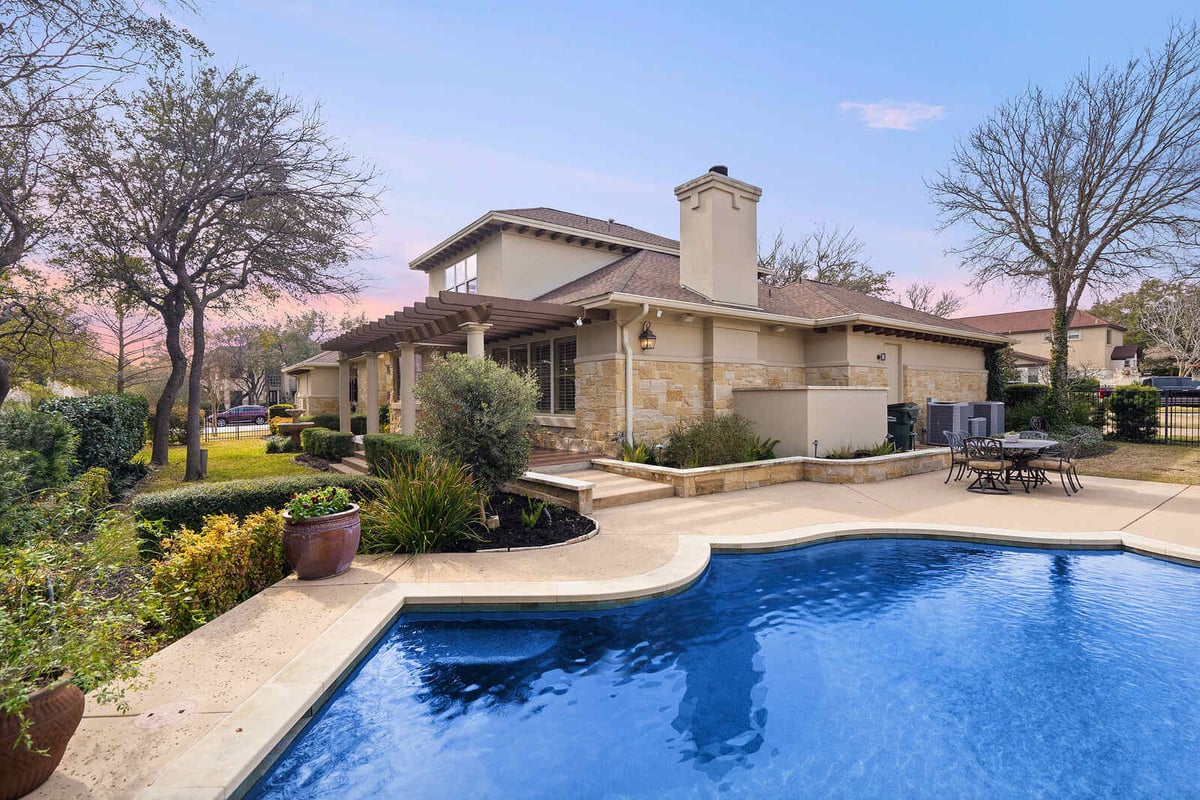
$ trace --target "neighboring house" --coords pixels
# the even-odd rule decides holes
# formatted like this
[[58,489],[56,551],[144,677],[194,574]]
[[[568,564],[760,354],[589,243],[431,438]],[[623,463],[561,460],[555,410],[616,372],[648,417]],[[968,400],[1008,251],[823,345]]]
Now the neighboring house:
[[[1113,385],[1135,383],[1139,378],[1137,351],[1134,346],[1123,344],[1126,328],[1079,309],[1068,327],[1068,365],[1076,373],[1097,378],[1103,383]],[[1017,365],[1029,382],[1038,382],[1044,378],[1050,355],[1050,334],[1054,313],[1052,308],[957,318],[961,322],[992,333],[1004,335],[1014,340],[1013,346],[1017,356]]]
[[393,426],[408,433],[414,428],[416,411],[411,392],[420,358],[453,349],[535,372],[541,389],[536,440],[541,446],[595,453],[614,453],[622,439],[657,443],[678,423],[734,411],[750,416],[762,435],[784,439],[777,454],[809,454],[847,445],[862,446],[882,440],[886,432],[886,403],[910,399],[924,406],[925,399],[983,400],[986,392],[985,348],[1009,343],[1005,337],[836,286],[810,281],[775,288],[761,284],[757,264],[757,204],[762,191],[716,168],[676,188],[681,234],[678,241],[622,224],[546,208],[490,211],[411,262],[410,268],[428,273],[429,296],[423,301],[322,344],[330,352],[284,370],[300,379],[299,404],[334,406],[348,420],[354,379],[366,401],[357,408],[373,426],[372,388],[393,403]]

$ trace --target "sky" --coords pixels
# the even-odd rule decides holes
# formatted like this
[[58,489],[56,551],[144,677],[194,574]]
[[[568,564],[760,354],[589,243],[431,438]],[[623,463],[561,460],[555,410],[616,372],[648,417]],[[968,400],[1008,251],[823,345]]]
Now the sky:
[[[779,228],[795,240],[822,223],[855,229],[874,268],[896,271],[895,288],[920,279],[962,291],[970,278],[946,252],[964,233],[941,231],[925,185],[947,164],[955,144],[998,105],[1032,84],[1056,91],[1075,71],[1125,60],[1163,42],[1172,20],[1193,20],[1196,2],[817,3],[655,2],[308,2],[301,0],[211,0],[198,15],[179,18],[210,47],[218,65],[242,64],[284,91],[320,106],[330,130],[354,153],[380,168],[383,212],[374,223],[371,259],[358,264],[370,282],[355,308],[377,318],[425,296],[426,280],[406,263],[490,209],[550,206],[678,237],[678,210],[672,188],[706,171],[711,164],[728,164],[731,176],[762,187],[758,235],[767,244]],[[970,296],[965,314],[1047,306],[1045,295],[1013,296],[1007,286],[993,286]]]

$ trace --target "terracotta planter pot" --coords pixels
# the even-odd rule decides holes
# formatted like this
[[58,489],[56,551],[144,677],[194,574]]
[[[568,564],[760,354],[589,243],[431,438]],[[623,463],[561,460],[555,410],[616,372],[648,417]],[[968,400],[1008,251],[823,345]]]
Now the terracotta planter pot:
[[71,676],[67,673],[51,686],[31,695],[25,714],[32,722],[29,733],[33,741],[33,749],[20,745],[14,747],[20,728],[20,720],[16,715],[0,714],[0,800],[14,800],[31,792],[48,780],[61,761],[69,741],[80,723],[84,710],[85,701],[83,693],[69,681]]
[[283,513],[284,523],[283,544],[287,560],[301,580],[320,579],[341,574],[349,568],[359,546],[361,531],[358,505],[352,505],[348,510],[335,514],[307,519],[297,523],[292,522],[287,512]]

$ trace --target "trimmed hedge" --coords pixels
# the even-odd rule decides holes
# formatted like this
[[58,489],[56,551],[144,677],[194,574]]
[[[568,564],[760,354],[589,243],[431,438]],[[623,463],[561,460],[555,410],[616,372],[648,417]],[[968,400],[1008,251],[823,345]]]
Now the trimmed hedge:
[[301,448],[305,454],[331,461],[339,461],[343,458],[352,455],[354,451],[354,435],[350,433],[343,433],[319,427],[315,427],[301,431]]
[[240,517],[260,512],[267,508],[281,509],[297,493],[327,486],[346,487],[360,501],[366,492],[381,485],[380,479],[366,476],[328,473],[280,478],[260,478],[211,483],[199,483],[165,491],[149,493],[135,497],[131,504],[131,510],[144,521],[162,521],[164,531],[168,534],[183,526],[198,530],[206,516],[228,514]]
[[313,422],[315,427],[324,428],[334,431],[340,430],[340,423],[339,414],[324,412],[302,418],[302,421]]
[[1113,437],[1120,440],[1136,442],[1148,441],[1156,438],[1158,426],[1158,411],[1160,403],[1159,390],[1152,386],[1117,386],[1109,397],[1109,408],[1114,428]]
[[367,419],[365,414],[352,414],[350,422],[351,424],[351,433],[355,435],[365,435],[367,431]]
[[419,440],[415,437],[398,434],[370,434],[363,437],[365,458],[373,475],[386,477],[390,474],[392,465],[398,463],[406,467],[412,466],[420,459],[422,448]]
[[1048,395],[1050,388],[1047,384],[1031,383],[1014,383],[1006,385],[1004,393],[1004,401],[1008,406],[1040,402]]
[[281,403],[268,406],[268,418],[279,416],[287,417],[290,419],[294,405],[290,403]]
[[94,467],[117,471],[130,461],[144,445],[146,437],[146,424],[149,417],[149,405],[146,398],[139,395],[109,393],[84,397],[55,399],[43,404],[42,410],[59,414],[67,420],[77,435],[76,464],[72,472],[77,474]]

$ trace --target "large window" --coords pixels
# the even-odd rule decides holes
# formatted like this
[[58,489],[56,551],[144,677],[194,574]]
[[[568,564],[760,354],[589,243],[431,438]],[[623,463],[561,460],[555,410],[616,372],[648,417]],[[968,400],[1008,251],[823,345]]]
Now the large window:
[[516,371],[532,370],[536,377],[540,392],[537,409],[543,413],[573,413],[575,409],[575,373],[576,339],[572,336],[535,342],[531,344],[493,349],[491,355],[494,360]]
[[477,256],[473,254],[446,268],[445,279],[445,288],[449,291],[468,293],[477,293]]

